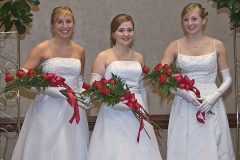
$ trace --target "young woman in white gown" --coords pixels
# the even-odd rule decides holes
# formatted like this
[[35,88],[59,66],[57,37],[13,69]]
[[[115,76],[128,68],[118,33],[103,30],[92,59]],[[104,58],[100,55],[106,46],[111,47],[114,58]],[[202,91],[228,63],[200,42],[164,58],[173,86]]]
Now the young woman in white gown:
[[[182,74],[189,76],[190,79],[195,79],[195,86],[200,90],[201,98],[197,98],[193,92],[182,89],[178,89],[174,91],[176,95],[172,107],[169,124],[168,135],[167,156],[167,160],[235,160],[234,156],[230,132],[224,104],[221,97],[226,90],[230,87],[232,81],[230,73],[230,69],[227,60],[226,51],[223,43],[216,39],[203,35],[203,29],[206,22],[207,11],[198,3],[190,3],[182,10],[182,25],[185,32],[185,36],[170,43],[166,49],[162,60],[161,61],[162,64],[172,64],[175,60],[177,67],[182,68]],[[207,114],[206,115],[205,123],[199,123],[196,118],[196,114],[198,111],[207,113],[210,109],[215,115]],[[222,79],[221,85],[218,88],[215,83],[218,69],[219,69]]]
[[[73,113],[73,108],[68,103],[65,96],[64,96],[58,91],[64,89],[63,87],[47,87],[42,93],[38,94],[33,103],[29,108],[27,113],[16,145],[12,156],[12,160],[87,160],[87,152],[89,140],[89,132],[86,114],[84,109],[80,108],[80,122],[77,124],[74,120],[72,124],[69,121]],[[37,67],[39,65],[42,67],[44,72],[55,73],[65,78],[65,81],[74,91],[79,92],[82,84],[85,59],[84,49],[82,47],[71,40],[75,22],[71,9],[68,7],[58,7],[53,10],[51,21],[53,36],[52,38],[41,43],[34,48],[23,66],[25,70]]]
[[[149,123],[144,121],[145,128],[148,133],[150,137],[150,139],[144,131],[141,131],[141,134],[139,144],[137,141],[137,137],[139,126],[139,122],[125,104],[120,103],[112,107],[104,105],[101,106],[95,126],[90,142],[88,160],[161,160],[161,157],[153,127]],[[134,92],[138,102],[147,110],[148,110],[146,95],[146,91],[142,81],[142,67],[144,64],[143,56],[139,53],[130,49],[130,47],[133,41],[134,33],[134,24],[132,18],[128,15],[124,14],[120,14],[113,18],[111,25],[111,39],[113,47],[105,50],[97,54],[96,58],[92,66],[91,83],[104,77],[110,79],[112,73],[119,76],[131,87],[131,91]]]

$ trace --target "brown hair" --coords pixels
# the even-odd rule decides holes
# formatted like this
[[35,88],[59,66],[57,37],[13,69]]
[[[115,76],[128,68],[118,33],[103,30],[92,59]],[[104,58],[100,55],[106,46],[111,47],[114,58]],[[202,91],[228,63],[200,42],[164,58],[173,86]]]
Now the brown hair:
[[133,30],[134,28],[134,24],[133,20],[131,16],[126,14],[119,14],[113,18],[111,24],[111,31],[110,38],[112,45],[115,45],[116,44],[116,40],[113,38],[112,34],[115,33],[120,25],[125,22],[131,22],[133,26]]
[[189,12],[196,8],[198,8],[200,12],[200,16],[203,20],[208,14],[209,13],[205,11],[205,7],[204,9],[201,4],[197,3],[190,3],[184,7],[181,14],[182,20],[184,16]]
[[56,16],[60,14],[64,15],[65,16],[69,16],[69,14],[72,18],[74,23],[75,23],[75,20],[71,9],[69,8],[71,7],[64,6],[60,6],[55,8],[54,8],[52,12],[51,19],[51,25],[54,25],[54,21]]

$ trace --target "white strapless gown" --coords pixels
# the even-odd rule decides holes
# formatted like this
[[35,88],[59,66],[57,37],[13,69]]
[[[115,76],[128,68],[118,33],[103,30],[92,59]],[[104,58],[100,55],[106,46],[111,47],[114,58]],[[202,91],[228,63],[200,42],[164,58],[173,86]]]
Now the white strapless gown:
[[[73,113],[73,110],[66,100],[62,99],[57,99],[49,97],[50,96],[39,94],[35,99],[33,103],[29,108],[24,121],[18,140],[13,153],[12,160],[87,160],[87,152],[89,140],[89,132],[86,113],[84,109],[80,108],[80,121],[77,125],[74,121],[71,125],[69,121]],[[78,82],[78,78],[81,68],[81,64],[80,60],[73,58],[51,58],[42,63],[43,71],[48,72],[55,73],[65,78],[65,82],[75,91],[80,91],[80,83]]]
[[[145,128],[151,137],[149,138],[143,129],[142,129],[139,144],[137,141],[137,137],[139,126],[139,121],[135,117],[132,111],[116,111],[105,105],[102,105],[100,110],[98,116],[92,136],[90,143],[89,149],[88,160],[162,160],[159,150],[158,145],[154,131],[153,127],[147,122],[144,122]],[[135,95],[139,103],[143,105],[143,100],[142,95],[138,92],[136,92],[137,87],[139,91],[139,82],[141,78],[142,70],[141,66],[138,62],[134,61],[113,61],[106,69],[105,76],[106,80],[111,78],[111,73],[119,76],[130,86],[135,88]]]
[[[170,117],[168,133],[168,141],[167,160],[233,160],[236,158],[234,156],[231,138],[228,121],[226,114],[225,107],[222,98],[219,99],[211,110],[215,115],[206,114],[206,119],[205,124],[199,123],[196,119],[197,107],[191,103],[189,103],[180,97],[176,96],[173,103]],[[183,75],[188,75],[190,79],[195,79],[195,85],[200,91],[202,97],[210,94],[216,91],[217,87],[215,83],[216,79],[217,71],[217,56],[216,52],[209,53],[211,54],[200,56],[189,56],[178,54],[176,62],[177,66],[182,69]]]

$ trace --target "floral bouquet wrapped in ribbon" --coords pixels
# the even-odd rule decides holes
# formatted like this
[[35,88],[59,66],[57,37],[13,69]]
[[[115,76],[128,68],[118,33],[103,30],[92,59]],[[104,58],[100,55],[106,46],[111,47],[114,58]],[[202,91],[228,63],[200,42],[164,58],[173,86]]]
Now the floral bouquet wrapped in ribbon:
[[12,91],[20,88],[24,88],[28,89],[35,88],[39,93],[44,91],[46,87],[63,87],[65,88],[67,100],[71,107],[73,107],[74,111],[73,115],[69,122],[72,123],[75,119],[76,123],[79,123],[80,119],[80,115],[77,100],[76,102],[75,94],[71,88],[65,83],[65,79],[64,78],[53,73],[43,73],[41,69],[29,69],[27,72],[23,69],[19,69],[16,73],[16,75],[14,75],[10,72],[6,72],[5,75],[5,80],[6,84],[4,88],[0,90],[0,94],[4,94],[6,95]]
[[[194,85],[195,80],[193,79],[191,80],[187,75],[183,76],[181,73],[181,69],[176,67],[175,65],[168,66],[167,64],[161,65],[163,64],[157,64],[152,71],[148,66],[144,66],[142,69],[144,74],[145,74],[144,79],[148,80],[154,88],[156,88],[159,90],[160,96],[168,96],[171,92],[175,92],[178,88],[183,89],[187,91],[192,91],[195,95],[196,97],[200,98],[200,92]],[[196,114],[197,121],[201,123],[205,123],[205,113],[201,113],[199,110]],[[211,110],[206,113],[213,114],[214,114]],[[200,114],[201,114],[203,118],[199,118]]]
[[112,75],[111,79],[108,79],[102,78],[98,81],[94,81],[92,85],[91,85],[87,83],[83,83],[83,88],[86,90],[81,93],[76,93],[76,98],[80,101],[82,102],[82,97],[89,97],[90,101],[86,104],[84,105],[90,105],[95,102],[100,102],[98,103],[104,104],[104,103],[113,108],[115,104],[121,103],[125,104],[133,113],[140,123],[139,132],[138,131],[137,141],[139,141],[140,136],[140,132],[143,128],[144,130],[144,125],[143,120],[147,121],[152,125],[157,128],[159,128],[159,127],[158,123],[151,119],[150,115],[145,110],[137,101],[133,92],[132,94],[127,85],[121,78],[113,74]]

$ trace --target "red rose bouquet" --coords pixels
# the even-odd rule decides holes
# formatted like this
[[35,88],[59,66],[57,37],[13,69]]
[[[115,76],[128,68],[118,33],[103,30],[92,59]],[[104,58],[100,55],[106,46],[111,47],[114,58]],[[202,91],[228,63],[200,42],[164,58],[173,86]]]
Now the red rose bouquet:
[[175,66],[174,65],[170,66],[169,66],[166,64],[162,66],[162,64],[159,64],[155,66],[153,70],[151,70],[148,66],[144,65],[142,69],[144,74],[145,74],[144,79],[145,79],[151,83],[152,87],[159,89],[159,92],[160,96],[167,96],[170,94],[170,90],[173,89],[179,88],[180,85],[179,84],[176,78],[173,76],[171,75],[180,74],[181,70]]
[[151,119],[150,116],[144,109],[137,101],[133,92],[132,94],[127,85],[121,78],[113,74],[111,79],[108,79],[102,78],[98,81],[94,81],[92,85],[87,84],[89,83],[84,83],[82,87],[86,90],[81,93],[76,93],[76,96],[78,100],[82,102],[82,97],[86,97],[86,96],[90,98],[90,102],[85,105],[91,105],[91,103],[98,102],[102,104],[106,104],[111,107],[120,102],[122,102],[127,105],[139,121],[140,122],[139,133],[138,131],[137,141],[139,141],[140,136],[140,132],[143,128],[144,130],[144,125],[143,120],[147,121],[152,125],[157,128],[159,128],[159,127],[158,123]]
[[[167,64],[163,65],[161,64],[157,64],[152,71],[148,66],[144,66],[142,69],[144,74],[145,74],[144,79],[150,81],[151,85],[159,90],[160,96],[168,96],[171,92],[171,90],[179,88],[194,92],[197,97],[200,97],[200,92],[194,85],[195,80],[193,79],[191,80],[187,75],[183,76],[181,73],[181,69],[176,67],[175,65],[168,66]],[[197,121],[201,123],[205,123],[205,113],[202,113],[199,110],[196,114]],[[211,111],[208,111],[209,114],[215,114]],[[203,118],[199,118],[200,114],[202,114]]]
[[69,104],[73,107],[74,111],[72,118],[70,119],[70,123],[72,123],[75,119],[77,124],[80,120],[80,115],[78,105],[75,96],[75,94],[71,88],[65,83],[65,79],[64,78],[53,73],[43,73],[41,69],[31,69],[26,72],[22,69],[19,69],[16,73],[16,75],[14,75],[10,72],[6,72],[5,75],[5,80],[6,84],[4,88],[0,90],[0,94],[9,94],[13,90],[21,88],[25,88],[29,89],[33,87],[35,87],[39,92],[44,90],[47,87],[61,87],[59,86],[66,88],[66,91],[68,99],[67,100]]

